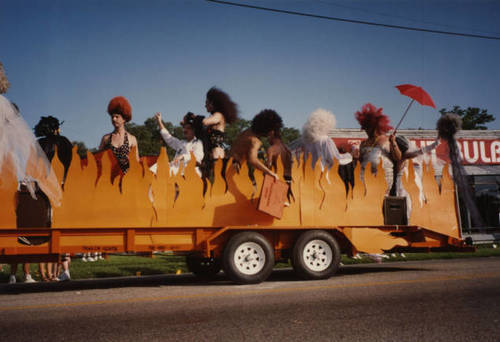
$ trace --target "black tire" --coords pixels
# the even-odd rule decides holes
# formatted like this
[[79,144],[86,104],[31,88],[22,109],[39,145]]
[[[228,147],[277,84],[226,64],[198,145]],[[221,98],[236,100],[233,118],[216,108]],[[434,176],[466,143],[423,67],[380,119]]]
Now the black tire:
[[222,267],[220,259],[210,258],[205,258],[195,255],[188,255],[186,258],[186,262],[188,270],[194,274],[199,278],[203,280],[213,280],[220,271]]
[[292,264],[297,275],[304,279],[327,279],[337,272],[340,264],[340,260],[341,256],[340,249],[334,237],[326,231],[320,230],[311,230],[301,234],[294,245],[292,258],[293,260]]
[[241,284],[252,284],[259,283],[266,280],[272,272],[274,265],[274,251],[268,240],[260,234],[255,232],[242,232],[233,236],[228,242],[225,247],[223,260],[224,264],[224,271],[232,281]]

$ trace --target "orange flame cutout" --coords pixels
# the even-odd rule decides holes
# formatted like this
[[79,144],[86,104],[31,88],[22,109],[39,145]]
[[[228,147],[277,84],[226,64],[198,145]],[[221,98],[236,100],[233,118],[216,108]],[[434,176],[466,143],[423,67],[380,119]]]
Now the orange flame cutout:
[[[328,174],[329,183],[318,165],[312,167],[311,158],[295,163],[292,169],[292,191],[296,200],[286,207],[282,219],[278,220],[257,210],[257,202],[263,177],[259,171],[255,172],[256,188],[248,178],[248,167],[244,164],[239,173],[228,163],[226,174],[228,192],[224,180],[221,176],[222,160],[215,163],[214,180],[203,197],[203,183],[196,173],[194,157],[187,166],[183,175],[170,176],[168,158],[163,148],[157,161],[158,165],[157,174],[152,174],[146,166],[130,158],[130,170],[121,178],[121,192],[119,176],[112,184],[110,175],[113,169],[113,157],[106,153],[97,157],[89,153],[86,164],[75,162],[80,159],[74,148],[73,161],[68,172],[60,207],[53,207],[53,218],[52,227],[61,228],[154,227],[220,227],[230,225],[260,225],[265,227],[306,226],[344,226],[383,225],[382,205],[386,187],[381,164],[376,176],[367,171],[365,175],[366,188],[361,182],[359,163],[355,169],[355,185],[346,196],[344,184],[338,175],[338,162],[334,165]],[[413,168],[410,161],[408,177],[404,179],[404,185],[411,197],[412,207],[411,224],[421,226],[454,237],[459,237],[458,221],[456,214],[454,187],[446,167],[443,171],[440,192],[430,165],[425,166],[423,172],[423,189],[427,201],[421,204],[419,200],[419,191],[415,184]],[[12,163],[7,159],[1,171],[0,190],[0,199],[3,204],[0,210],[0,229],[16,228],[15,201],[17,183]],[[62,181],[63,167],[55,157],[51,165],[58,179]],[[278,172],[282,173],[283,168],[279,162]],[[177,187],[179,196],[174,202]]]

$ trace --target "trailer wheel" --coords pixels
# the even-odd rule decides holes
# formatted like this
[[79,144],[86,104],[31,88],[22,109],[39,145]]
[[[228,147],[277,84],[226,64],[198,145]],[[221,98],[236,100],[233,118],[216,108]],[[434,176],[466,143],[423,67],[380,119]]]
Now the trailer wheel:
[[328,232],[321,230],[312,230],[302,233],[296,242],[293,251],[293,260],[292,264],[296,273],[303,279],[326,279],[330,277],[337,271],[340,264],[340,258],[341,256],[340,249],[336,241]]
[[186,263],[188,270],[201,279],[206,280],[210,280],[214,278],[220,271],[222,267],[220,259],[210,258],[205,258],[195,255],[188,255],[186,258]]
[[255,232],[243,232],[235,235],[229,240],[225,248],[223,260],[224,262],[224,270],[231,280],[240,284],[252,284],[259,283],[267,279],[271,273],[274,266],[274,250],[266,238],[260,234]]

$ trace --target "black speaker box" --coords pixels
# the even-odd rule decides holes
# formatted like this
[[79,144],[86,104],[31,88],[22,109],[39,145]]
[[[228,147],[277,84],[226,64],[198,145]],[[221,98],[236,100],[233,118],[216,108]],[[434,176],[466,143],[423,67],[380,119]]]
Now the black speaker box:
[[405,197],[391,196],[387,196],[384,200],[383,208],[384,218],[384,225],[407,225],[408,223],[407,212],[406,199]]

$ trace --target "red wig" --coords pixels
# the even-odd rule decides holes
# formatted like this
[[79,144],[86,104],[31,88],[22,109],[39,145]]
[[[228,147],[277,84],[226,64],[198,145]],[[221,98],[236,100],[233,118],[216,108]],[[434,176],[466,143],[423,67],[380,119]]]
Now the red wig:
[[122,96],[117,96],[112,99],[109,104],[107,110],[109,115],[118,114],[119,114],[123,117],[126,122],[130,121],[132,117],[132,110],[130,104],[126,98]]
[[383,113],[383,108],[377,108],[373,105],[371,103],[367,103],[362,107],[361,111],[356,111],[355,116],[360,125],[363,130],[368,131],[374,128],[376,132],[380,134],[387,132],[393,128],[390,124],[390,120],[388,116]]

